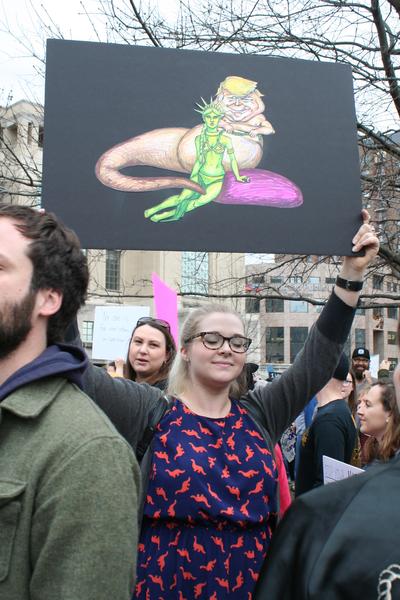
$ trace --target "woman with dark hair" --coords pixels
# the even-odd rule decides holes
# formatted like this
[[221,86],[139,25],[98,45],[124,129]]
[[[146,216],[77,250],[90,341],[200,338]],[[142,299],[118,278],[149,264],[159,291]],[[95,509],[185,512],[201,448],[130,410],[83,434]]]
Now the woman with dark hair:
[[360,422],[360,431],[369,436],[362,451],[367,464],[377,460],[387,461],[397,454],[400,448],[400,414],[396,399],[394,386],[390,383],[378,381],[372,385],[367,393],[362,396],[358,405],[357,412]]
[[343,397],[347,402],[351,413],[354,418],[356,418],[357,410],[357,402],[356,381],[355,376],[352,370],[350,370],[347,376],[345,381],[343,381]]
[[162,390],[166,388],[169,371],[176,354],[176,345],[171,333],[169,323],[163,320],[150,317],[141,317],[133,330],[129,344],[124,371],[125,377],[139,383],[147,383]]

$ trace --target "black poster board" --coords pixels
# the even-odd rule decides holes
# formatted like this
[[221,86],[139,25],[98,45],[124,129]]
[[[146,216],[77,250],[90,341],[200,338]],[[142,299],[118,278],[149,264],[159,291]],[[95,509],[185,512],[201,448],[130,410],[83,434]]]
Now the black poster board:
[[[359,168],[351,71],[344,65],[260,56],[216,53],[57,40],[49,40],[47,51],[43,193],[43,206],[54,212],[78,233],[84,248],[296,253],[341,255],[351,253],[351,240],[359,225],[361,206]],[[192,190],[187,191],[184,183],[191,180]]]

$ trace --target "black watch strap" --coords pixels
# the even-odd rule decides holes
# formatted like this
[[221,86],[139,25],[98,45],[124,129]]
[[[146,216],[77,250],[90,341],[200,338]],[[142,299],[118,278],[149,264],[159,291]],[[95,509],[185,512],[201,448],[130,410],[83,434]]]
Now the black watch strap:
[[338,276],[337,275],[336,281],[336,285],[341,288],[346,289],[346,290],[356,292],[362,290],[363,285],[363,281],[353,281],[347,280]]

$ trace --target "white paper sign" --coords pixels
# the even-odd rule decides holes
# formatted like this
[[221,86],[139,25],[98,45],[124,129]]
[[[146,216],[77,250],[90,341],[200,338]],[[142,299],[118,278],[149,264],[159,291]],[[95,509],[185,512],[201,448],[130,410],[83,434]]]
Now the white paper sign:
[[359,473],[363,473],[363,469],[358,468],[343,462],[324,455],[323,456],[323,466],[324,484],[330,483],[334,481],[345,479]]
[[149,307],[143,306],[99,306],[95,307],[95,313],[93,335],[92,359],[113,360],[120,358],[126,358],[129,341],[133,330],[139,318],[149,315],[150,311]]
[[378,377],[378,373],[380,362],[380,358],[379,354],[375,354],[377,355],[372,355],[370,359],[370,368],[369,368],[371,375],[374,379]]

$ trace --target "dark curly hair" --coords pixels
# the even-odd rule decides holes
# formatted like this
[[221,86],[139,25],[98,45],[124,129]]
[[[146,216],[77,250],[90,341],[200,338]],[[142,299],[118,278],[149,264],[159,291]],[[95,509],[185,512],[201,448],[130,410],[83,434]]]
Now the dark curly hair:
[[79,308],[83,305],[86,298],[89,276],[87,261],[82,251],[79,240],[75,233],[66,227],[52,213],[42,213],[26,206],[0,203],[0,217],[8,218],[14,221],[19,232],[32,242],[28,245],[27,255],[32,262],[33,268],[31,283],[31,290],[50,289],[56,290],[62,294],[62,304],[58,312],[49,317],[47,335],[47,345],[62,341],[66,329],[70,322],[74,319]]

